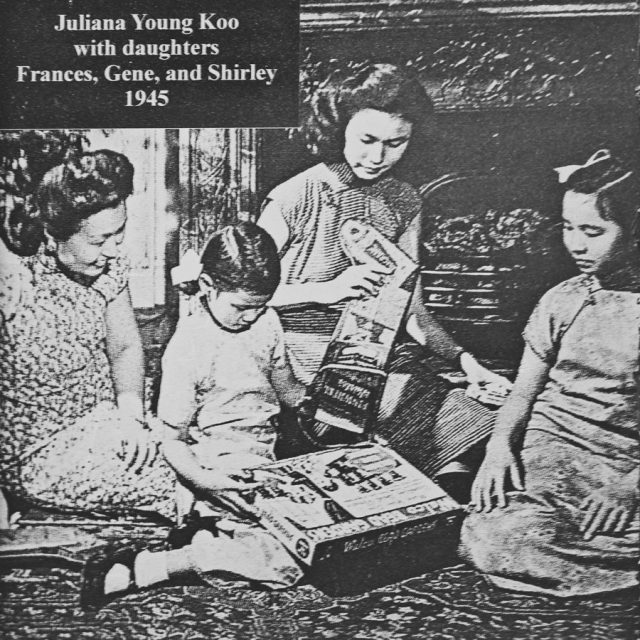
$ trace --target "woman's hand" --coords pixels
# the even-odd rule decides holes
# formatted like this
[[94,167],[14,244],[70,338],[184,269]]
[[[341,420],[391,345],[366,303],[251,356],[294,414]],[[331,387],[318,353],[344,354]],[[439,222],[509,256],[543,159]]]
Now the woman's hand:
[[639,492],[637,484],[637,474],[630,474],[623,482],[619,483],[606,485],[600,489],[590,494],[580,505],[580,509],[585,512],[580,525],[580,530],[585,540],[591,540],[596,534],[607,535],[623,534],[629,526],[637,513],[639,502]]
[[142,420],[129,416],[124,415],[120,418],[122,430],[122,436],[121,447],[117,455],[124,464],[126,469],[131,472],[139,474],[144,467],[152,465],[158,456],[160,450],[158,440],[154,435],[152,431],[146,428]]
[[460,365],[467,378],[468,384],[475,384],[481,386],[487,386],[492,385],[493,387],[502,388],[507,392],[513,387],[512,383],[506,378],[486,368],[477,361],[474,356],[467,352],[463,352],[460,357]]
[[494,500],[499,509],[507,506],[506,491],[506,483],[510,480],[516,490],[523,491],[524,487],[519,461],[508,443],[489,441],[486,454],[472,487],[471,494],[471,505],[479,512],[490,512],[494,505]]
[[338,276],[334,279],[326,283],[326,299],[319,301],[325,304],[332,304],[351,299],[364,297],[368,295],[375,296],[378,292],[380,287],[383,283],[384,276],[390,272],[379,266],[363,265],[356,265],[347,268]]
[[134,473],[140,473],[144,466],[153,464],[159,453],[159,443],[160,437],[156,437],[147,425],[144,419],[144,412],[142,400],[136,393],[120,393],[117,399],[118,407],[118,414],[122,438],[120,450],[117,454],[124,464],[126,469]]

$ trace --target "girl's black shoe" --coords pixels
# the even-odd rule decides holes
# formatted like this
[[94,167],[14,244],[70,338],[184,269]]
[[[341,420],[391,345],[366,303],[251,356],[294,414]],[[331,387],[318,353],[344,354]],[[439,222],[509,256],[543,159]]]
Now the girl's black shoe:
[[167,544],[173,549],[179,549],[191,543],[193,537],[198,530],[205,530],[210,531],[216,538],[218,535],[217,523],[219,518],[215,516],[202,516],[196,511],[192,511],[185,516],[181,525],[171,529],[167,537]]
[[[86,610],[96,610],[113,600],[124,595],[137,591],[134,580],[134,568],[135,558],[142,549],[131,545],[125,545],[119,546],[111,544],[90,556],[84,566],[82,574],[82,583],[80,595],[80,607]],[[105,579],[107,574],[117,563],[126,566],[130,572],[130,585],[126,590],[105,594]]]

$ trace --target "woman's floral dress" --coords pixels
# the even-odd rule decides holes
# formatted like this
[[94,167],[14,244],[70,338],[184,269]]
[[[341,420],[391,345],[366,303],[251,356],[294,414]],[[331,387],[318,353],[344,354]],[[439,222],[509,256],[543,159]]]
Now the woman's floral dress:
[[127,437],[115,411],[115,395],[106,348],[105,309],[127,287],[128,267],[123,257],[112,260],[104,273],[88,285],[78,283],[62,272],[55,258],[43,249],[27,258],[14,255],[0,242],[0,485],[39,504],[59,508],[106,512],[153,511],[171,518],[174,508],[173,473],[159,456],[136,473],[126,470],[121,442]]

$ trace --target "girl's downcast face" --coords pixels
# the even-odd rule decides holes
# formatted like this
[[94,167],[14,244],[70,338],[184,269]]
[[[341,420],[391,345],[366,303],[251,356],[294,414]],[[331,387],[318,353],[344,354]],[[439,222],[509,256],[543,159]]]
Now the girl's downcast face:
[[268,295],[261,295],[246,291],[221,292],[212,287],[208,287],[206,293],[209,310],[215,320],[223,329],[233,332],[241,332],[252,326],[264,312],[267,304],[272,296]]
[[591,274],[600,274],[608,271],[629,251],[623,230],[617,222],[601,218],[597,203],[597,196],[593,194],[584,194],[568,190],[564,197],[563,206],[563,240],[566,247],[581,272]]
[[397,115],[373,109],[363,109],[354,114],[346,126],[345,135],[344,157],[355,175],[360,179],[370,181],[379,178],[395,166],[403,156],[411,139],[412,125],[409,121]]

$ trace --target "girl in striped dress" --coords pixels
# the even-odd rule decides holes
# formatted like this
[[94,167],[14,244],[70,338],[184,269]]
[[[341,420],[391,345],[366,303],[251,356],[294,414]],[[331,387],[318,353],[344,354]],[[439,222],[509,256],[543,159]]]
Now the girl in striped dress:
[[[282,282],[270,303],[279,311],[297,377],[307,385],[316,373],[346,300],[375,294],[384,274],[369,266],[351,265],[340,241],[340,229],[347,220],[359,220],[375,228],[417,262],[420,230],[421,199],[415,189],[393,175],[412,142],[416,139],[433,107],[422,86],[400,69],[390,64],[375,64],[347,74],[334,74],[315,92],[306,131],[310,147],[323,161],[276,187],[268,196],[258,223],[274,237],[282,260]],[[424,308],[418,282],[403,326],[412,340],[395,348],[378,421],[378,433],[419,468],[430,474],[446,471],[448,465],[490,434],[493,414],[460,394],[457,400],[446,400],[448,390],[424,362],[424,348],[461,367],[471,382],[497,382],[508,387],[509,383],[481,365],[471,354],[464,351]]]

